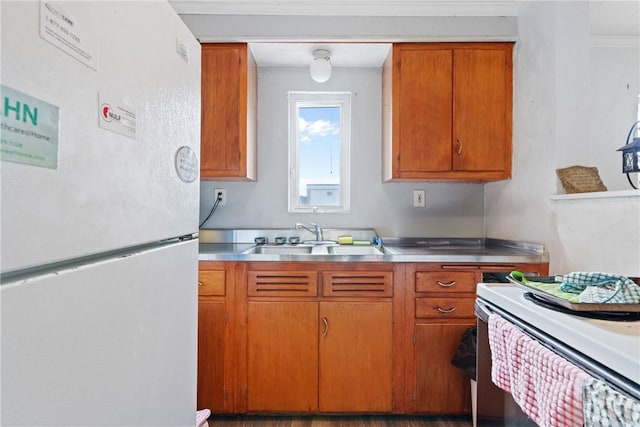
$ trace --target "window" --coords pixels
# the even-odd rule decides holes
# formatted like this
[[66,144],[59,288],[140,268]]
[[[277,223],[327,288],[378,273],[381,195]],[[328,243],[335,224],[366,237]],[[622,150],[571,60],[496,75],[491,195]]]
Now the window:
[[290,113],[289,126],[290,135],[289,140],[289,212],[349,212],[350,206],[350,148],[350,102],[351,96],[349,92],[289,92],[289,109]]

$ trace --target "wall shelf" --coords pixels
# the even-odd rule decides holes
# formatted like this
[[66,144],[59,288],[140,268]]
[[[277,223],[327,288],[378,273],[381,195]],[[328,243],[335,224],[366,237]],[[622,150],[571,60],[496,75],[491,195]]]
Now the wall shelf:
[[604,199],[627,198],[636,198],[640,199],[640,190],[623,190],[621,191],[608,191],[584,193],[565,194],[561,194],[550,196],[550,200],[559,202],[571,200],[591,200]]

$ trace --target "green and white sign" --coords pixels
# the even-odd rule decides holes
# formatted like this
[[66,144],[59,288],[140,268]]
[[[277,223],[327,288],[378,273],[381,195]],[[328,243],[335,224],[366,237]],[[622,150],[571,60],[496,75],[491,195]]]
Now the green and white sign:
[[46,102],[1,84],[1,132],[0,157],[2,161],[9,161],[44,167],[53,169],[57,169],[58,161],[59,120],[59,108]]

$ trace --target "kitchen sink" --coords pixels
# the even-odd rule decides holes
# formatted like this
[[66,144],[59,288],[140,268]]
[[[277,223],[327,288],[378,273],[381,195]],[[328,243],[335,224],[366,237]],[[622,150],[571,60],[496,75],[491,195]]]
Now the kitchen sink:
[[311,254],[314,247],[306,245],[261,245],[255,246],[243,251],[244,254],[261,254],[284,255],[294,255]]
[[243,254],[281,255],[352,255],[356,256],[361,255],[384,255],[381,250],[372,246],[351,246],[331,244],[320,244],[282,245],[257,245],[243,251]]
[[382,251],[376,247],[372,246],[349,246],[344,245],[340,246],[332,246],[328,247],[329,254],[344,255],[383,255]]

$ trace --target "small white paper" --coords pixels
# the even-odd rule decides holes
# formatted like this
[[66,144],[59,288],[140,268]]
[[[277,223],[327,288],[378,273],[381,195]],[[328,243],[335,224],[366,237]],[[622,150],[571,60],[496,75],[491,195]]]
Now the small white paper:
[[136,113],[135,108],[125,105],[112,97],[104,96],[100,93],[99,98],[99,126],[104,129],[120,134],[136,140]]
[[99,22],[97,10],[94,2],[68,2],[40,0],[40,36],[69,55],[97,71],[98,38],[97,31]]

